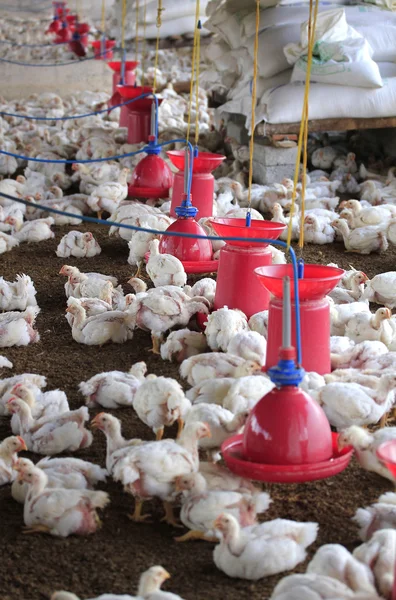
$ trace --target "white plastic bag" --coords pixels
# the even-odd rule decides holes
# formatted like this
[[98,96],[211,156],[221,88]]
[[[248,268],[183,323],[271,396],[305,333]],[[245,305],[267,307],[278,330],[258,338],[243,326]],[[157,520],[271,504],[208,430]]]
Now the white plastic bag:
[[[345,12],[343,8],[323,12],[318,15],[315,33],[311,74],[311,81],[344,85],[373,88],[382,86],[382,80],[377,64],[371,59],[373,52],[368,42],[354,28],[349,26],[346,20]],[[301,25],[301,39],[299,44],[292,43],[285,45],[284,52],[288,63],[294,66],[292,77],[292,81],[305,81],[306,77],[308,53],[308,21]]]

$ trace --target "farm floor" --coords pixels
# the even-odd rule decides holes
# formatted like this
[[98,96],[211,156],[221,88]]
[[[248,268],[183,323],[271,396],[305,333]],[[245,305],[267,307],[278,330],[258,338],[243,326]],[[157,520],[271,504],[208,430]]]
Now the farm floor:
[[[282,576],[272,577],[255,583],[230,579],[217,570],[212,559],[213,545],[206,543],[179,544],[173,541],[176,531],[160,522],[162,506],[152,505],[153,524],[134,524],[126,517],[132,508],[132,499],[123,492],[120,486],[110,482],[104,488],[110,492],[111,503],[103,515],[103,528],[90,538],[71,537],[65,540],[39,535],[22,535],[23,509],[12,500],[8,486],[0,488],[0,600],[47,600],[53,591],[61,589],[72,591],[83,598],[93,597],[106,592],[135,594],[140,572],[155,564],[161,564],[173,575],[168,588],[187,600],[234,599],[262,600],[269,597],[276,583]],[[33,245],[24,245],[0,257],[0,274],[11,281],[19,271],[29,274],[35,282],[41,313],[37,321],[42,341],[27,347],[6,349],[3,353],[15,364],[12,373],[35,372],[48,377],[48,389],[60,388],[66,391],[72,408],[80,407],[82,399],[77,390],[77,384],[98,372],[112,370],[127,370],[135,362],[145,360],[151,373],[178,377],[177,366],[149,353],[150,336],[137,330],[134,339],[123,345],[108,345],[102,348],[79,345],[72,340],[70,329],[64,317],[65,299],[63,286],[65,281],[57,272],[66,261],[82,269],[116,275],[124,285],[134,270],[126,263],[127,251],[124,241],[107,237],[107,229],[97,226],[94,231],[103,253],[94,259],[60,259],[55,256],[56,245],[67,228],[58,229],[55,240]],[[318,546],[328,543],[339,543],[351,549],[359,543],[356,526],[350,521],[357,508],[371,503],[383,492],[391,489],[391,484],[373,474],[362,471],[354,460],[345,472],[333,479],[302,485],[267,485],[273,501],[265,519],[278,517],[318,522],[320,526],[317,542],[310,550],[310,557]],[[392,248],[385,254],[366,257],[345,253],[342,245],[323,246],[305,246],[304,255],[305,262],[336,262],[342,267],[353,266],[366,272],[369,277],[380,272],[394,270],[396,251]],[[151,434],[130,409],[116,412],[122,420],[125,437],[152,438]],[[76,455],[104,465],[105,453],[104,436],[97,432],[92,447]],[[8,419],[0,417],[0,440],[10,434]],[[298,571],[304,571],[304,563]]]

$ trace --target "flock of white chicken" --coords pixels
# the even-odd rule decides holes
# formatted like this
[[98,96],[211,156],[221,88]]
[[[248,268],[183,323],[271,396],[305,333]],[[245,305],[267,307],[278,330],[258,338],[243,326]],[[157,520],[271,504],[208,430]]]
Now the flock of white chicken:
[[[99,373],[78,386],[86,405],[71,411],[64,391],[46,390],[46,377],[27,373],[0,379],[0,416],[10,417],[10,435],[0,443],[0,485],[10,484],[13,498],[24,505],[25,532],[42,532],[61,537],[93,534],[101,523],[97,512],[110,502],[109,494],[94,487],[111,476],[135,501],[131,519],[139,523],[151,518],[142,505],[157,497],[163,502],[166,523],[188,529],[176,541],[203,540],[216,543],[212,560],[228,576],[253,580],[292,569],[306,558],[306,550],[317,538],[318,524],[277,519],[259,523],[256,517],[267,510],[272,499],[260,487],[235,475],[219,464],[221,443],[242,430],[251,409],[274,386],[261,368],[265,364],[268,311],[259,312],[248,320],[242,312],[225,307],[213,311],[216,281],[208,276],[189,286],[182,264],[174,256],[159,254],[159,236],[121,227],[126,224],[164,231],[172,222],[169,200],[143,203],[127,199],[129,176],[142,155],[104,163],[74,164],[71,171],[63,164],[41,163],[0,155],[0,192],[74,214],[67,217],[0,197],[0,254],[22,243],[53,239],[52,226],[79,225],[84,214],[106,212],[118,225],[108,230],[128,242],[128,263],[140,269],[128,282],[135,293],[126,293],[115,276],[81,272],[76,266],[64,264],[66,317],[76,343],[101,346],[107,342],[122,343],[132,339],[136,328],[151,332],[154,352],[166,360],[180,362],[180,375],[190,387],[186,393],[176,379],[148,374],[145,362],[135,363],[127,373],[119,371]],[[363,272],[350,269],[330,296],[332,374],[307,373],[301,386],[323,407],[331,424],[341,432],[339,446],[353,445],[361,467],[392,479],[375,455],[381,442],[396,438],[396,427],[382,427],[371,432],[365,426],[385,424],[395,404],[396,320],[390,311],[396,306],[396,272],[383,273],[369,280]],[[343,238],[347,250],[365,254],[386,249],[389,242],[396,245],[396,178],[391,168],[384,177],[381,170],[368,171],[344,145],[322,145],[313,139],[310,155],[312,166],[306,191],[305,242],[323,245]],[[374,600],[391,597],[396,549],[395,493],[383,494],[375,505],[357,510],[355,517],[363,543],[351,553],[336,543],[320,547],[309,564],[306,574],[286,577],[275,587],[272,600]],[[28,157],[80,160],[106,158],[142,148],[126,144],[126,130],[118,128],[118,110],[86,118],[57,122],[33,121],[4,116],[0,118],[1,149]],[[198,105],[201,149],[214,152],[228,148],[231,156],[218,170],[215,190],[214,215],[240,218],[248,211],[246,183],[247,148],[211,129],[212,117],[205,92],[201,91]],[[34,323],[39,311],[34,284],[28,275],[21,274],[12,283],[0,277],[0,348],[31,344],[41,339]],[[23,101],[1,102],[0,110],[34,116],[77,115],[107,106],[108,94],[85,92],[62,99],[53,93],[32,96]],[[91,420],[91,428],[103,432],[107,446],[105,467],[75,458],[56,456],[89,447],[94,436],[87,426],[90,408],[132,410],[154,435],[152,441],[124,438],[119,418],[102,411]],[[269,186],[252,186],[252,218],[263,219],[263,213],[273,212],[273,220],[288,223],[293,186],[291,179]],[[185,137],[188,99],[168,85],[162,92],[165,99],[160,108],[160,142]],[[58,242],[57,257],[94,257],[102,251],[91,232],[70,231]],[[136,598],[180,600],[180,596],[159,590],[169,574],[159,565],[142,574]],[[185,55],[179,66],[163,52],[164,86],[189,65]],[[190,321],[199,312],[207,315],[206,330],[201,332]],[[36,464],[17,455],[25,450],[44,456]],[[146,269],[152,288],[139,276],[146,253],[150,253]],[[71,592],[55,592],[52,600],[79,600]],[[163,438],[165,429],[178,423],[177,439]],[[299,236],[298,203],[293,218],[293,240]],[[28,44],[39,39],[32,24],[25,37]],[[272,248],[274,262],[286,263],[284,253]],[[205,230],[214,236],[210,219],[200,219]],[[11,361],[1,355],[0,368],[13,368]],[[359,198],[339,203],[338,192]],[[220,239],[213,242],[214,254],[224,245]],[[180,523],[174,516],[173,507],[180,506]],[[380,305],[373,314],[369,302]],[[22,167],[24,174],[11,178]]]

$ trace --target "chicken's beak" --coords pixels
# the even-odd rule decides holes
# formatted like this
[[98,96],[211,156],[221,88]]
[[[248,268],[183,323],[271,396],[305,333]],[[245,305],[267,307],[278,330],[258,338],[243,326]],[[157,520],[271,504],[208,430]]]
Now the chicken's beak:
[[175,491],[179,492],[183,491],[183,489],[181,485],[181,482],[179,478],[176,478],[175,481]]
[[392,317],[392,313],[390,309],[389,310],[387,307],[386,312],[387,317],[386,318],[390,319]]
[[59,272],[60,275],[63,275],[64,274],[63,270],[63,266]]
[[367,275],[366,274],[362,272],[363,280],[364,282],[369,281],[369,279]]
[[171,575],[165,570],[164,569],[163,575],[164,581],[171,578]]
[[71,307],[69,307],[66,309],[66,313],[71,313]]
[[204,435],[203,434],[204,439],[206,436],[206,438],[210,438],[212,437],[211,434],[210,428],[208,424],[206,423],[205,422],[206,427],[206,431]]
[[221,516],[217,517],[213,523],[213,528],[220,530],[222,529],[221,520]]

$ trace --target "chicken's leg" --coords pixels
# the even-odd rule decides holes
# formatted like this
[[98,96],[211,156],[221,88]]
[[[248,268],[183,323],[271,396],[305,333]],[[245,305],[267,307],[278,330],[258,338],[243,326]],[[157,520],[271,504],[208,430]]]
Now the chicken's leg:
[[204,540],[210,542],[216,543],[220,540],[218,538],[205,534],[205,533],[198,530],[192,530],[182,536],[173,539],[177,542],[183,542],[195,540]]
[[156,441],[160,441],[163,437],[164,431],[164,426],[156,431]]
[[38,524],[30,527],[24,527],[23,530],[23,534],[40,533],[49,533],[50,529],[47,526]]
[[179,522],[177,521],[174,515],[173,508],[173,504],[169,502],[164,501],[163,504],[165,512],[165,516],[160,520],[164,522],[165,522],[174,527],[179,528],[184,526]]
[[389,413],[385,412],[387,413],[384,413],[379,422],[379,424],[380,428],[381,428],[385,427],[389,416]]
[[102,220],[103,212],[104,211],[98,211],[97,214],[97,218],[100,220]]
[[143,501],[137,500],[135,500],[135,509],[133,514],[127,516],[133,521],[138,522],[148,522],[148,521],[151,517],[152,516],[148,514],[144,515],[140,514],[142,513]]
[[180,416],[177,420],[178,424],[177,439],[179,439],[182,432],[184,428],[184,421]]
[[152,338],[153,346],[150,350],[152,353],[160,355],[160,353],[161,339],[157,336],[153,334],[152,333]]

